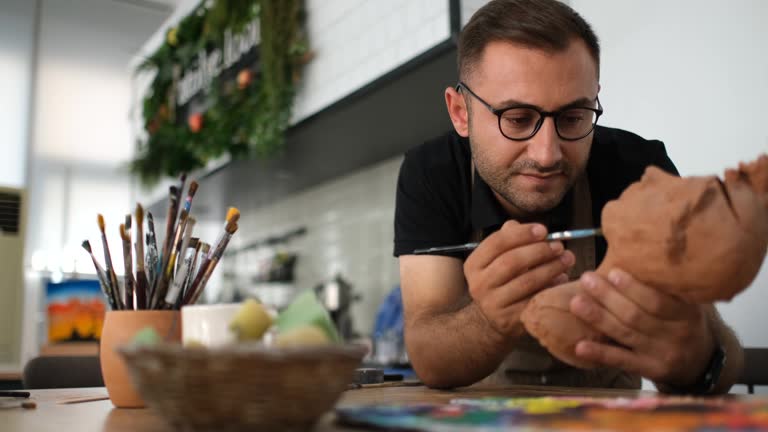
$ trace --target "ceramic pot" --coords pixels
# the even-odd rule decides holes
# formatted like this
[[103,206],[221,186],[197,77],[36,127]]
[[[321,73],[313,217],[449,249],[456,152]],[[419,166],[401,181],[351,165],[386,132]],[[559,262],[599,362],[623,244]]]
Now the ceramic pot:
[[147,327],[152,327],[166,342],[181,342],[181,317],[179,311],[153,310],[124,310],[122,311],[108,311],[105,318],[100,343],[100,360],[103,379],[111,401],[117,408],[141,408],[145,406],[143,401],[134,387],[123,359],[115,349],[119,346],[130,343],[133,339],[137,332]]

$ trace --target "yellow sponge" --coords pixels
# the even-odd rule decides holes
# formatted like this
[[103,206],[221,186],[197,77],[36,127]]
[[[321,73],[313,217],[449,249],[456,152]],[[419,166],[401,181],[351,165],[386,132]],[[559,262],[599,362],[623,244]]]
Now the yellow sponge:
[[275,339],[275,346],[282,347],[310,346],[325,345],[331,342],[326,332],[313,325],[306,325],[302,326],[296,327],[283,333],[278,334]]
[[242,341],[249,340],[259,340],[269,328],[272,324],[272,318],[264,307],[260,303],[253,299],[248,299],[243,303],[228,328],[236,334],[238,340]]

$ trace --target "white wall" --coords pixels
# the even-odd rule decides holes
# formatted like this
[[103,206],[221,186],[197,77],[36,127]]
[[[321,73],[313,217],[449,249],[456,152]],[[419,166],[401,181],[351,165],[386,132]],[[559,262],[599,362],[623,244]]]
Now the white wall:
[[37,65],[33,107],[33,131],[30,139],[28,221],[25,262],[29,271],[26,278],[22,362],[35,355],[44,332],[44,283],[50,271],[84,271],[93,273],[92,264],[79,244],[85,239],[90,239],[95,251],[101,253],[96,218],[97,213],[103,213],[107,221],[108,235],[116,267],[121,270],[118,225],[134,207],[132,180],[125,168],[133,153],[133,144],[128,117],[131,100],[131,70],[129,62],[145,40],[171,12],[130,3],[96,0],[41,0]]
[[25,186],[26,164],[26,156],[29,120],[29,102],[31,86],[32,53],[33,49],[34,7],[36,2],[28,0],[3,0],[0,4],[0,70],[2,74],[0,81],[0,93],[3,99],[0,105],[0,130],[4,131],[0,144],[0,186],[14,187],[16,188]]
[[[631,130],[645,137],[663,139],[671,157],[683,175],[721,174],[725,168],[735,166],[738,162],[754,159],[759,153],[768,151],[768,130],[765,119],[768,85],[768,3],[762,0],[669,0],[620,1],[572,0],[571,5],[593,25],[602,42],[603,51],[601,100],[606,110],[602,123]],[[736,330],[744,345],[768,347],[766,311],[768,307],[768,273],[765,266],[751,287],[731,302],[718,305],[723,317]]]

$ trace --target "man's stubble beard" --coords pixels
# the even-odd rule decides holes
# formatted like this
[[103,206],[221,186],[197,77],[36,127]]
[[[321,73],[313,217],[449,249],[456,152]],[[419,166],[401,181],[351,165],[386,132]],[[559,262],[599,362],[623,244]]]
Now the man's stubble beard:
[[[474,136],[470,121],[469,126],[469,138],[473,161],[479,174],[490,188],[520,212],[520,216],[531,216],[549,211],[556,207],[567,193],[573,186],[577,178],[583,173],[584,167],[580,167],[579,172],[575,172],[574,167],[564,159],[551,167],[543,167],[531,160],[516,160],[508,168],[495,168],[490,156],[478,149],[477,140]],[[555,171],[561,171],[568,180],[560,190],[528,192],[515,189],[512,181],[515,176],[522,172],[528,172],[549,173]]]

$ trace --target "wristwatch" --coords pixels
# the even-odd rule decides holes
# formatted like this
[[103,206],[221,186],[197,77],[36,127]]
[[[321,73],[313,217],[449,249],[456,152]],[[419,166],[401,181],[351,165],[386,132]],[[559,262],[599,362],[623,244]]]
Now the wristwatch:
[[694,384],[683,388],[675,388],[675,393],[681,393],[702,395],[711,393],[716,387],[719,382],[722,372],[726,364],[727,357],[724,348],[718,344],[715,349],[703,373]]

